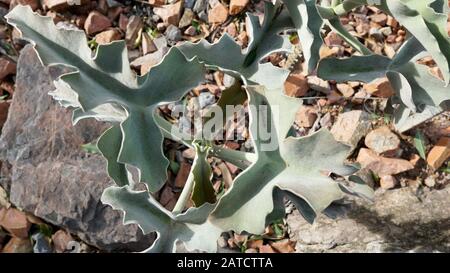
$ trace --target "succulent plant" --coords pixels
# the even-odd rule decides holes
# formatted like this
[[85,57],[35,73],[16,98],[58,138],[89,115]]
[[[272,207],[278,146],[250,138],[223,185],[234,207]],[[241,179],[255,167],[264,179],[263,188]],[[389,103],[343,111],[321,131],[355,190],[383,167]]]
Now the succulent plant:
[[[320,213],[333,214],[333,202],[348,194],[371,199],[373,190],[354,174],[358,169],[343,163],[350,152],[350,148],[336,141],[328,130],[324,129],[305,137],[293,137],[291,131],[296,112],[302,105],[302,100],[284,95],[283,85],[290,71],[267,62],[266,57],[275,52],[290,54],[294,50],[286,31],[298,32],[308,72],[327,80],[367,82],[386,75],[397,93],[390,100],[398,130],[404,131],[443,111],[450,99],[448,85],[450,78],[450,50],[447,32],[447,1],[432,0],[366,1],[360,0],[340,1],[285,0],[275,3],[266,3],[263,23],[251,14],[247,14],[249,43],[244,51],[231,37],[225,35],[216,43],[211,44],[204,40],[172,47],[161,62],[144,75],[136,76],[129,66],[126,45],[122,40],[99,46],[94,57],[83,31],[56,28],[51,18],[38,15],[27,6],[17,6],[6,16],[9,23],[19,29],[24,38],[32,42],[44,65],[64,65],[72,71],[64,74],[55,81],[56,89],[49,94],[63,106],[73,108],[73,122],[89,117],[108,122],[112,125],[98,140],[98,147],[108,164],[108,173],[117,185],[104,190],[101,201],[125,212],[124,223],[137,223],[145,233],[155,232],[159,235],[147,252],[172,252],[177,250],[177,244],[182,243],[187,250],[216,251],[216,239],[225,231],[261,233],[267,224],[284,216],[284,199],[290,199],[309,223]],[[219,107],[248,103],[251,140],[255,152],[235,151],[216,144],[211,140],[198,137],[193,140],[177,130],[173,130],[174,125],[162,117],[157,109],[160,105],[180,100],[193,88],[202,83],[207,70],[219,70],[236,78],[236,83],[223,93],[218,103]],[[344,29],[338,17],[359,6],[367,4],[375,5],[395,18],[409,30],[410,37],[393,59],[374,54]],[[195,149],[196,153],[191,172],[173,211],[169,211],[158,203],[154,195],[166,182],[169,163],[162,150],[163,138],[168,138]],[[321,31],[326,24],[362,55],[345,59],[329,58],[319,60],[319,51],[323,43]],[[238,166],[242,171],[224,195],[217,197],[211,183],[211,170],[207,157],[216,157]],[[444,81],[432,76],[425,67],[415,62],[427,54],[431,55],[441,70]],[[194,207],[186,209],[186,203],[191,198]],[[131,175],[131,168],[137,169],[139,175]],[[268,138],[261,137],[261,132],[268,132]],[[140,182],[145,184],[145,189],[139,186]]]

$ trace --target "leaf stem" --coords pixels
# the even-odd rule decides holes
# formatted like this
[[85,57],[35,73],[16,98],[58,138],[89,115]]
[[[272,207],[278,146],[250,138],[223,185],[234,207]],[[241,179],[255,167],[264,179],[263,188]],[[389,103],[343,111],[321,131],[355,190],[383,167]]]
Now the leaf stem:
[[[221,159],[231,163],[235,165],[241,169],[245,169],[252,163],[256,161],[257,157],[255,153],[250,153],[224,148],[220,146],[212,144],[212,148],[210,150],[210,155]],[[172,140],[183,144],[190,148],[194,148],[193,144],[193,140],[191,136],[180,131],[177,126],[173,124],[166,120],[158,114],[154,114],[154,119],[157,124],[160,128],[164,136],[165,137]]]
[[187,201],[188,201],[194,185],[194,176],[192,171],[191,171],[188,176],[187,180],[178,200],[174,207],[174,208],[171,213],[177,214],[181,213],[186,205]]
[[332,0],[331,5],[331,7],[335,7],[340,4],[341,4],[342,1],[340,0]]

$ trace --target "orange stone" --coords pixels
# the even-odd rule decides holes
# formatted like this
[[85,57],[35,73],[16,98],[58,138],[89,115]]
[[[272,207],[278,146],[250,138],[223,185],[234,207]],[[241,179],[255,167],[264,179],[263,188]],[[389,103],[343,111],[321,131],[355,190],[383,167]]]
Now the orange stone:
[[211,23],[219,23],[219,24],[223,23],[227,20],[228,16],[228,11],[226,7],[220,3],[217,3],[208,13],[208,22]]
[[427,161],[429,165],[435,169],[438,169],[450,156],[450,137],[442,137],[431,150],[428,155],[427,157]]
[[28,238],[28,232],[32,224],[29,222],[25,213],[14,208],[9,208],[4,214],[0,221],[0,225],[4,228],[15,237],[22,238]]
[[372,95],[377,97],[388,98],[395,94],[395,92],[391,84],[387,78],[383,78],[377,79],[369,83],[364,85],[364,90],[368,93]]
[[94,11],[90,12],[85,22],[84,27],[85,30],[88,35],[94,34],[102,31],[110,27],[111,27],[111,22],[108,17],[105,16],[97,11]]
[[249,2],[249,0],[231,0],[230,3],[229,11],[230,15],[234,15],[238,14],[246,7]]
[[291,97],[300,97],[305,95],[309,89],[309,86],[306,77],[301,73],[291,73],[284,83],[285,93],[287,95]]

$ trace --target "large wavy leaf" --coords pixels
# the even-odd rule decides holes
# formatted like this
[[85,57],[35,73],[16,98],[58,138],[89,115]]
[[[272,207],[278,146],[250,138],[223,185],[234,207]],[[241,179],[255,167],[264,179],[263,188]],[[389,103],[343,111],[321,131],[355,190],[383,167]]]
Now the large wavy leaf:
[[[152,68],[151,72],[142,77],[136,77],[129,66],[125,43],[121,41],[98,47],[95,58],[87,45],[87,41],[83,31],[59,29],[54,25],[51,17],[43,17],[35,13],[27,6],[17,6],[6,17],[9,23],[19,29],[23,37],[33,42],[42,62],[46,65],[61,64],[72,68],[73,72],[67,73],[61,76],[58,81],[57,86],[63,87],[51,93],[55,98],[60,100],[66,105],[70,105],[79,108],[78,118],[98,116],[105,113],[105,104],[109,106],[106,111],[120,109],[118,119],[125,113],[126,117],[120,122],[120,129],[122,133],[120,151],[102,153],[107,156],[117,156],[117,158],[108,158],[110,170],[112,166],[111,162],[115,160],[122,164],[129,164],[139,168],[141,176],[141,181],[146,183],[151,192],[158,191],[166,180],[166,172],[169,162],[164,156],[162,150],[163,137],[154,119],[155,108],[162,102],[177,101],[189,90],[203,81],[204,77],[204,68],[197,60],[187,60],[177,48],[172,48],[158,66]],[[124,175],[112,174],[120,185],[124,183]],[[111,111],[110,116],[118,114]],[[189,70],[189,77],[184,73]],[[102,137],[110,137],[109,133]],[[115,108],[110,105],[120,106]]]
[[[301,102],[283,95],[281,90],[268,90],[260,86],[247,86],[250,108],[251,132],[256,152],[258,157],[257,161],[238,176],[229,190],[219,201],[211,216],[211,222],[226,230],[230,229],[238,232],[247,231],[253,233],[261,233],[264,229],[265,225],[269,218],[280,214],[273,211],[280,211],[275,205],[280,203],[277,191],[288,196],[295,195],[296,206],[309,221],[313,220],[315,215],[323,211],[334,201],[343,197],[344,192],[340,184],[331,179],[327,174],[331,172],[343,175],[351,175],[355,170],[351,167],[342,164],[351,148],[335,141],[331,134],[327,130],[322,130],[308,137],[298,138],[286,137]],[[356,190],[361,194],[373,192],[367,186]],[[261,132],[270,132],[270,138],[261,137]],[[265,105],[266,109],[258,106]]]
[[155,242],[149,249],[143,252],[176,252],[178,242],[182,242],[187,250],[200,250],[208,252],[215,252],[217,248],[217,239],[221,233],[221,230],[207,221],[207,217],[215,205],[206,204],[198,208],[191,208],[182,214],[174,215],[163,207],[146,191],[133,191],[127,186],[122,187],[110,187],[105,190],[101,198],[102,202],[111,206],[115,209],[119,209],[125,212],[124,220],[124,224],[129,224],[133,223],[138,224],[145,235],[151,232],[156,232],[158,236]]
[[278,12],[279,5],[274,5],[266,2],[264,20],[260,25],[258,17],[248,14],[249,30],[248,28],[249,43],[248,47],[244,50],[227,34],[223,35],[218,42],[211,44],[205,40],[195,43],[185,43],[179,46],[180,51],[188,58],[197,57],[210,67],[222,70],[237,77],[241,77],[246,84],[261,84],[271,88],[275,88],[282,87],[285,79],[288,75],[289,71],[274,66],[270,63],[260,63],[263,58],[274,52],[284,52],[290,50],[291,45],[287,37],[279,35],[281,31],[292,28],[292,22],[286,11]]

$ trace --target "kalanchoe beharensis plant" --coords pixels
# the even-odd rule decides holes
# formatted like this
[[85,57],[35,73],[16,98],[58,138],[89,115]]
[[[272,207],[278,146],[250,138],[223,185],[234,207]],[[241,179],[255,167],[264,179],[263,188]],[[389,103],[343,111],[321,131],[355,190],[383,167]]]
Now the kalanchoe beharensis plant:
[[[216,239],[225,231],[262,233],[266,225],[284,216],[284,200],[290,199],[309,223],[321,212],[333,217],[336,208],[333,202],[351,194],[370,199],[374,192],[355,174],[356,168],[343,164],[351,149],[335,140],[325,128],[307,137],[293,137],[291,128],[297,111],[302,105],[302,100],[284,95],[283,85],[289,73],[287,69],[274,66],[266,59],[272,53],[302,54],[308,71],[328,80],[368,82],[387,75],[397,93],[390,101],[398,130],[404,131],[443,111],[449,98],[450,65],[450,48],[446,27],[447,1],[400,0],[396,1],[324,1],[306,0],[285,0],[279,3],[266,3],[263,23],[250,13],[247,17],[248,47],[243,50],[231,37],[224,35],[218,42],[211,44],[205,41],[172,47],[162,61],[145,75],[137,77],[129,67],[125,43],[120,41],[98,47],[93,58],[83,31],[57,29],[51,19],[37,15],[29,7],[18,6],[7,15],[8,22],[20,30],[24,38],[32,41],[44,65],[63,65],[73,69],[55,81],[56,90],[49,93],[64,106],[74,108],[74,123],[86,117],[110,122],[112,126],[98,139],[98,147],[108,163],[108,173],[117,185],[106,189],[102,197],[103,202],[125,212],[124,223],[137,223],[145,233],[155,232],[159,235],[148,252],[174,252],[180,242],[186,250],[216,251]],[[162,104],[179,100],[193,88],[202,83],[207,69],[220,70],[236,78],[236,83],[223,93],[217,104],[221,108],[230,105],[247,104],[250,123],[249,127],[254,153],[230,150],[202,137],[193,140],[173,128],[175,126],[160,115],[156,108]],[[356,38],[350,35],[340,23],[339,17],[364,4],[375,5],[394,17],[410,31],[410,37],[393,59],[374,54]],[[166,210],[153,196],[166,182],[169,163],[162,150],[164,137],[180,142],[194,149],[196,153],[191,171],[173,212]],[[330,58],[319,60],[319,50],[323,43],[321,32],[325,25],[337,33],[361,55],[345,59]],[[216,195],[211,183],[212,173],[208,157],[216,157],[238,166],[242,171],[234,180],[232,186],[220,198]],[[444,82],[430,75],[427,69],[415,62],[426,55],[431,55],[441,70]],[[301,51],[292,48],[286,31],[297,32],[301,42]],[[137,191],[138,183],[146,184],[146,190]],[[260,132],[269,132],[270,138],[260,137]],[[131,175],[131,168],[138,169],[138,175]],[[194,206],[186,210],[189,199]]]

